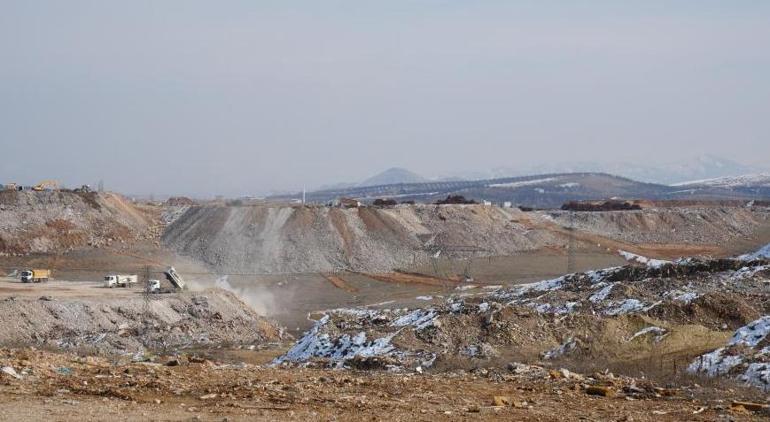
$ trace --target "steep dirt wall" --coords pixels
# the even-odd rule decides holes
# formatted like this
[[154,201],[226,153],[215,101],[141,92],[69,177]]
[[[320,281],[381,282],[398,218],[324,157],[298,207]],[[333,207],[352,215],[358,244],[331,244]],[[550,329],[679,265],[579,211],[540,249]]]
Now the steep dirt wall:
[[152,210],[140,208],[119,195],[110,193],[83,193],[47,191],[43,192],[31,192],[1,191],[0,196],[0,254],[50,253],[67,251],[80,246],[100,246],[118,242],[122,242],[155,237],[160,234],[157,224],[158,216]]

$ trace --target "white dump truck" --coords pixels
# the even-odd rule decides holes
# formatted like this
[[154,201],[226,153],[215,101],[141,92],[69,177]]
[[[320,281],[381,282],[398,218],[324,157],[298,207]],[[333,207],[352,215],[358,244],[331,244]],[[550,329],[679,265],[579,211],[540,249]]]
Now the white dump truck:
[[145,290],[149,293],[160,293],[161,289],[161,287],[160,280],[154,279],[149,279]]
[[104,287],[110,288],[117,287],[126,287],[130,288],[138,282],[138,275],[127,275],[111,274],[104,277]]

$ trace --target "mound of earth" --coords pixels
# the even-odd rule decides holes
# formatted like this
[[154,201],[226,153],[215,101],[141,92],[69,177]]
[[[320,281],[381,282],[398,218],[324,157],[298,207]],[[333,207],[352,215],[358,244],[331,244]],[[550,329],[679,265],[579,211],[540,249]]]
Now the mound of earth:
[[749,238],[757,228],[770,222],[770,208],[712,207],[680,207],[678,208],[658,208],[619,212],[608,211],[602,212],[570,212],[558,211],[549,213],[560,225],[573,227],[579,230],[626,242],[646,244],[662,244],[666,243],[723,245],[738,239]]
[[533,250],[545,244],[566,244],[561,237],[545,230],[533,230],[517,221],[524,214],[518,210],[478,206],[403,206],[385,209],[365,207],[350,209],[319,207],[246,207],[192,207],[167,227],[162,239],[164,243],[180,253],[193,257],[222,272],[288,273],[293,272],[329,272],[341,269],[368,272],[387,272],[426,261],[436,251],[459,245],[479,245],[487,255],[509,255],[518,251]]
[[33,191],[0,191],[0,254],[9,255],[35,253],[58,253],[85,246],[99,247],[117,242],[129,242],[142,239],[156,239],[160,234],[157,211],[151,208],[141,208],[119,195],[111,193],[52,191],[37,192]]
[[340,309],[327,312],[287,353],[276,360],[277,364],[312,363],[323,366],[401,370],[447,369],[460,367],[499,366],[512,360],[527,362],[559,359],[586,362],[630,362],[665,356],[683,369],[688,358],[721,346],[730,335],[728,329],[740,327],[770,312],[767,287],[770,260],[761,259],[748,261],[740,259],[705,260],[687,259],[676,262],[643,266],[628,266],[568,275],[551,280],[487,292],[468,289],[429,307],[413,309]]
[[175,294],[147,295],[138,294],[131,298],[53,298],[45,295],[38,299],[13,297],[0,301],[0,325],[5,328],[0,331],[0,346],[31,346],[71,350],[81,353],[98,354],[140,354],[146,351],[168,351],[196,346],[202,347],[222,344],[251,345],[281,339],[284,335],[282,329],[258,314],[230,292],[214,289],[201,292],[188,292]]
[[[213,206],[181,207],[163,219],[170,222],[161,240],[173,250],[202,262],[216,271],[228,273],[280,273],[353,271],[380,273],[427,264],[434,257],[462,259],[471,256],[509,256],[535,250],[567,248],[571,234],[585,247],[603,247],[676,256],[705,253],[719,254],[731,242],[741,241],[770,222],[770,212],[764,209],[722,208],[697,209],[685,208],[617,212],[573,213],[523,212],[517,209],[478,205],[401,205],[387,208],[365,207],[348,209],[323,207]],[[578,230],[568,230],[572,224]]]

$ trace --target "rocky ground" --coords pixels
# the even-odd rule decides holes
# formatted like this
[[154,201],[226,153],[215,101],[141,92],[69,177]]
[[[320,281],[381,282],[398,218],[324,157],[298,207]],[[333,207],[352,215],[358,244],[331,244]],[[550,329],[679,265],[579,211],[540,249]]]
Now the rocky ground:
[[385,420],[392,421],[483,420],[487,419],[537,421],[583,420],[642,421],[723,421],[764,420],[768,415],[767,405],[759,402],[755,392],[729,386],[700,386],[696,382],[672,388],[645,379],[625,377],[606,372],[583,375],[562,369],[549,370],[539,366],[512,363],[498,370],[453,371],[436,374],[371,372],[307,369],[287,369],[216,362],[197,356],[166,357],[159,361],[138,363],[31,350],[0,350],[0,420],[45,420],[78,421],[87,419],[136,420],[206,420],[219,421],[248,420]]

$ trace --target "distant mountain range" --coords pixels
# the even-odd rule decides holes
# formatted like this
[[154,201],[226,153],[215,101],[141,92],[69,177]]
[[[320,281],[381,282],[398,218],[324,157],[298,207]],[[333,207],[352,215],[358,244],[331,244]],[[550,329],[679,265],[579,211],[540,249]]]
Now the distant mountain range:
[[690,160],[682,161],[656,163],[644,162],[615,162],[611,163],[593,162],[583,162],[553,163],[522,168],[497,168],[490,171],[488,177],[506,177],[536,174],[589,172],[613,174],[644,182],[668,185],[690,181],[756,173],[763,170],[726,159],[709,155],[701,155]]
[[413,183],[418,183],[429,182],[430,180],[413,172],[403,168],[399,168],[391,168],[367,179],[356,185],[362,187],[394,184]]
[[[516,205],[540,208],[557,208],[566,202],[579,200],[634,199],[661,200],[734,200],[747,201],[770,198],[770,188],[734,186],[729,188],[705,185],[690,185],[676,186],[639,182],[627,178],[601,173],[555,173],[551,174],[466,181],[433,181],[414,183],[399,183],[369,186],[360,186],[322,190],[307,193],[307,201],[317,203],[323,203],[344,197],[355,198],[363,202],[370,202],[378,198],[391,198],[400,202],[411,201],[429,203],[450,195],[460,195],[477,201],[488,200],[496,203],[509,202]],[[284,201],[296,200],[299,195],[281,195],[268,198],[269,200]]]
[[460,171],[439,177],[429,178],[406,169],[396,167],[388,169],[361,182],[344,183],[322,186],[318,190],[329,190],[394,184],[417,183],[436,181],[484,180],[546,174],[589,173],[602,173],[616,175],[643,182],[667,185],[675,185],[693,181],[716,179],[759,173],[763,170],[726,159],[709,155],[702,155],[689,160],[666,163],[624,162],[603,163],[599,162],[581,162],[553,163],[522,167],[500,167],[482,171]]
[[760,173],[758,174],[751,174],[736,176],[732,176],[692,181],[674,184],[674,186],[683,187],[709,187],[732,188],[747,188],[770,187],[770,173]]

